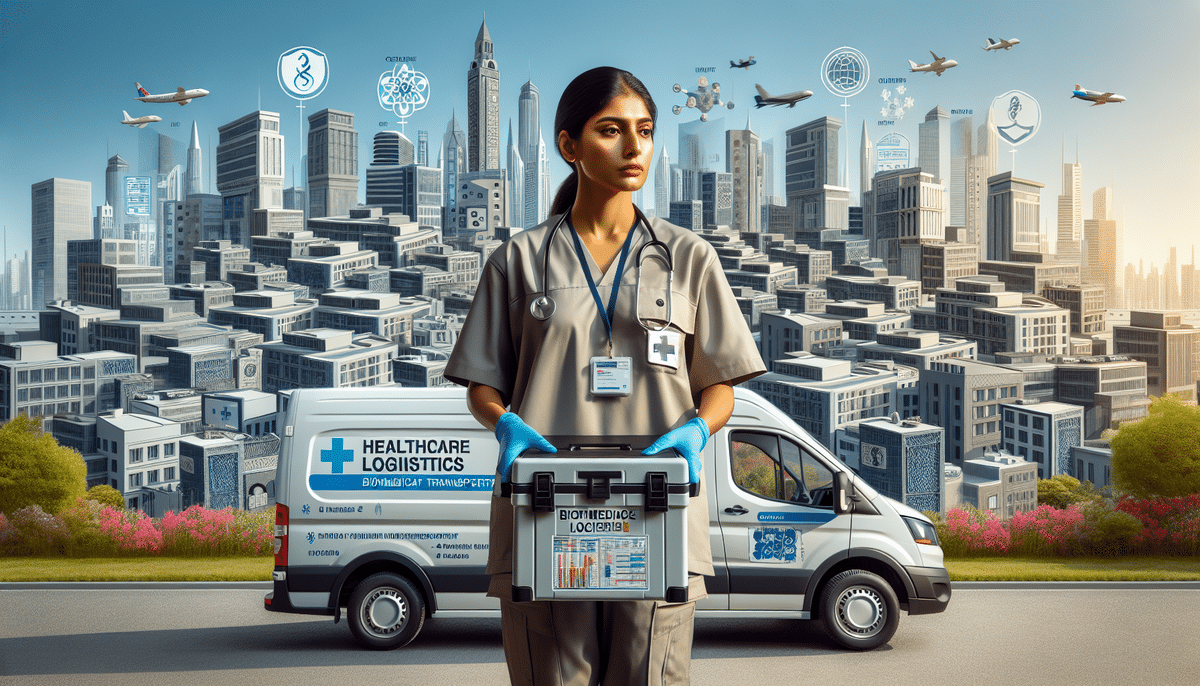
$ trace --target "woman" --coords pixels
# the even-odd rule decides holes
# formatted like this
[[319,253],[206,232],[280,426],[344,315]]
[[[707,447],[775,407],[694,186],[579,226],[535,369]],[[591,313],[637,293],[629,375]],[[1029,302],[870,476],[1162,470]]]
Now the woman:
[[[556,148],[573,171],[557,192],[549,221],[515,236],[494,252],[485,266],[474,301],[445,373],[447,379],[469,386],[468,401],[475,418],[495,431],[500,444],[499,481],[508,481],[513,459],[528,447],[556,452],[542,435],[638,435],[659,437],[645,454],[675,448],[689,460],[690,476],[702,489],[688,507],[689,603],[670,604],[648,601],[511,603],[512,510],[509,501],[493,495],[488,570],[492,577],[488,595],[500,598],[505,651],[513,684],[688,684],[694,601],[705,596],[702,574],[713,575],[709,543],[707,495],[699,476],[701,451],[711,434],[723,426],[733,411],[733,385],[766,371],[712,247],[695,234],[655,218],[646,220],[632,202],[632,193],[644,186],[652,160],[656,108],[645,86],[631,73],[605,66],[581,74],[564,90],[555,117]],[[628,361],[628,388],[614,390],[596,380],[610,361]],[[644,246],[656,236],[663,246]]]

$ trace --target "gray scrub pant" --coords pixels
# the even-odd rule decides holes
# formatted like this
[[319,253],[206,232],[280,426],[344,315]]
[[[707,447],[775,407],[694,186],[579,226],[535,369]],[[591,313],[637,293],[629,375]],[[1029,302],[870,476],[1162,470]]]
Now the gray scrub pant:
[[511,682],[514,686],[662,686],[688,685],[695,601],[673,604],[651,601],[540,601],[515,603],[506,598],[500,598],[503,641]]

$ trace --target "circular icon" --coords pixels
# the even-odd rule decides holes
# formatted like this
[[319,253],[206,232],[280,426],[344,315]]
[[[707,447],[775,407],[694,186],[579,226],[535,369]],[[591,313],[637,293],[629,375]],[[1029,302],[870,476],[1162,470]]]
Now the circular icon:
[[254,377],[257,371],[257,368],[255,364],[247,364],[244,368],[244,375],[248,378]]
[[322,52],[311,47],[301,46],[287,51],[280,55],[278,66],[278,80],[285,93],[298,100],[306,100],[318,96],[328,83],[329,71],[328,57]]
[[1041,113],[1039,103],[1030,95],[1018,90],[1012,90],[998,96],[994,99],[991,107],[997,130],[999,136],[1014,146],[1020,145],[1033,137],[1040,127]]
[[848,47],[843,47],[829,53],[822,64],[821,73],[822,80],[827,89],[835,95],[846,97],[855,95],[863,90],[869,81],[869,65],[865,56],[858,50]]

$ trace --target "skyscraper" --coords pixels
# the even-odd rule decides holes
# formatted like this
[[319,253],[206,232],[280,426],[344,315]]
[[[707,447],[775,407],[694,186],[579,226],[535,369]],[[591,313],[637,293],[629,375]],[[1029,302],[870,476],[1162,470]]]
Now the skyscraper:
[[456,235],[458,200],[461,195],[459,176],[467,172],[467,137],[458,124],[452,109],[452,115],[443,137],[441,159],[445,205],[445,212],[442,219],[443,235],[448,238]]
[[68,294],[67,263],[67,241],[92,239],[91,202],[91,182],[53,178],[33,184],[31,190],[32,296],[31,307],[40,310],[48,301],[65,299]]
[[[124,205],[123,180],[130,168],[127,162],[118,155],[113,155],[108,161],[106,170],[105,185],[105,203],[112,207],[115,220],[115,225],[119,228],[124,216]],[[96,236],[100,238],[109,236]]]
[[967,187],[968,169],[973,152],[973,138],[974,130],[972,117],[966,116],[956,120],[951,124],[950,155],[949,202],[948,225],[955,226],[966,226],[967,204]]
[[349,216],[349,210],[357,206],[359,181],[358,174],[358,132],[353,128],[354,117],[352,113],[329,109],[325,109],[309,116],[308,153],[308,166],[307,173],[308,185],[309,217]]
[[662,218],[670,218],[670,206],[671,168],[668,152],[664,144],[659,154],[659,161],[655,168],[655,214]]
[[467,131],[468,153],[468,170],[472,172],[500,169],[499,114],[499,73],[494,57],[493,44],[484,19],[475,42],[474,57],[467,75],[468,97],[468,124]]
[[935,183],[945,184],[945,176],[950,172],[950,137],[949,116],[946,110],[938,106],[927,112],[924,122],[919,125],[918,164],[922,171],[933,175]]
[[774,138],[761,142],[763,161],[763,197],[761,201],[764,206],[767,202],[767,198],[776,196],[775,187]]
[[191,194],[204,193],[204,182],[202,158],[202,152],[198,140],[198,128],[194,119],[186,162],[186,181],[184,191],[184,198]]
[[1082,260],[1083,219],[1082,204],[1082,181],[1081,168],[1077,159],[1075,163],[1062,163],[1062,194],[1058,196],[1057,227],[1057,243],[1056,254],[1059,261],[1080,264]]
[[873,156],[873,146],[868,133],[866,121],[864,119],[863,128],[860,140],[860,195],[859,202],[860,206],[864,204],[866,195],[871,189],[871,184],[874,171]]
[[839,167],[838,160],[838,133],[843,121],[832,117],[823,117],[786,131],[787,146],[785,156],[786,163],[785,188],[788,206],[793,211],[796,230],[821,228],[846,229],[848,225],[849,189],[838,186]]
[[[540,126],[540,98],[538,89],[530,80],[523,85],[520,91],[518,106],[518,150],[524,166],[523,195],[522,201],[524,220],[522,226],[529,228],[541,222],[548,216],[549,200],[543,179],[547,174],[544,142],[542,138]],[[517,179],[510,174],[515,184]]]
[[1116,221],[1112,220],[1110,212],[1112,195],[1112,189],[1108,187],[1097,189],[1093,196],[1093,218],[1084,221],[1084,244],[1087,248],[1082,271],[1082,279],[1085,283],[1099,285],[1105,288],[1105,307],[1116,308],[1124,306],[1123,290],[1124,274],[1120,266],[1122,260],[1120,238]]
[[254,209],[282,208],[284,176],[284,138],[279,129],[279,113],[259,110],[251,113],[218,128],[219,140],[216,152],[217,190],[223,198],[223,238],[245,246],[249,246],[250,220]]
[[749,116],[745,130],[731,130],[726,132],[726,149],[727,171],[732,175],[732,229],[737,232],[758,232],[760,228],[760,203],[762,180],[760,137],[750,128]]
[[512,227],[524,227],[531,226],[525,218],[525,204],[526,194],[525,190],[526,174],[526,169],[519,150],[513,138],[511,118],[508,129],[507,155],[508,185],[510,216],[507,224]]
[[428,167],[428,132],[424,130],[418,130],[418,139],[416,149],[416,164],[420,166]]
[[[381,131],[374,135],[374,153],[372,164],[366,169],[366,205],[382,207],[385,214],[403,212],[401,186],[402,169],[407,165],[413,164],[415,147],[400,131]],[[415,222],[417,217],[409,217]]]
[[989,178],[997,173],[998,157],[998,134],[993,110],[989,108],[986,120],[978,129],[975,154],[984,157],[985,163],[984,170],[986,174],[985,178]]
[[1040,222],[1040,191],[1045,185],[1037,182],[1013,177],[1010,171],[988,178],[987,252],[986,260],[1011,261],[1014,253],[1035,253],[1039,252]]

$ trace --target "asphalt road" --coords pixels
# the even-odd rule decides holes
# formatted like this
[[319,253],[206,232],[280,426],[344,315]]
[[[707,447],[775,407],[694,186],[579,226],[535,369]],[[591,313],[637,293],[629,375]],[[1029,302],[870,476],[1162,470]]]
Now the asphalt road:
[[[369,683],[495,685],[507,683],[497,620],[431,620],[411,646],[393,652],[361,650],[344,623],[334,625],[330,618],[269,613],[261,608],[266,585],[114,584],[84,587],[4,584],[0,586],[0,684],[239,684],[285,684],[292,686]],[[810,683],[901,684],[1200,684],[1200,584],[957,584],[948,611],[938,615],[903,617],[892,643],[868,654],[837,650],[815,624],[795,621],[700,620],[697,624],[692,666],[694,686],[768,685]]]

